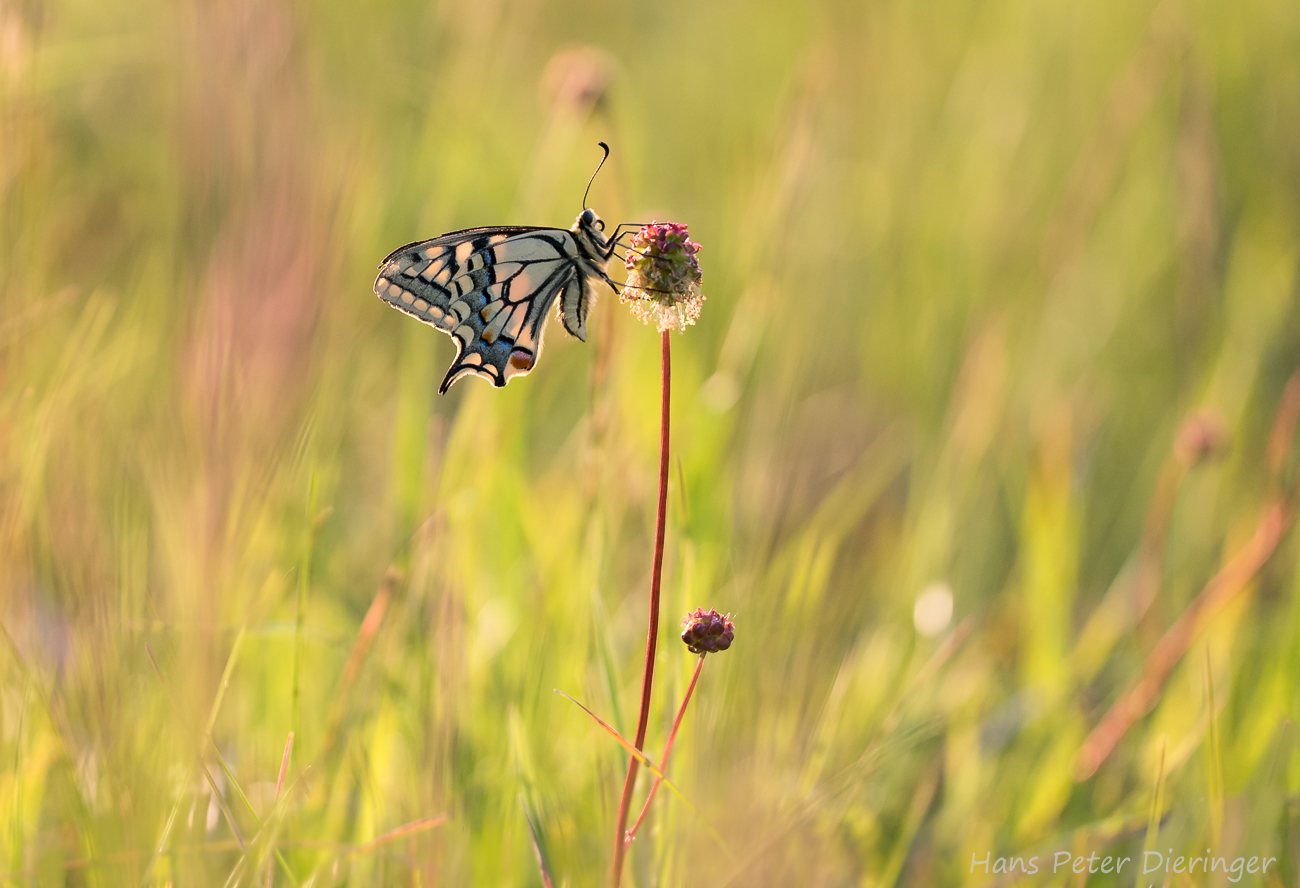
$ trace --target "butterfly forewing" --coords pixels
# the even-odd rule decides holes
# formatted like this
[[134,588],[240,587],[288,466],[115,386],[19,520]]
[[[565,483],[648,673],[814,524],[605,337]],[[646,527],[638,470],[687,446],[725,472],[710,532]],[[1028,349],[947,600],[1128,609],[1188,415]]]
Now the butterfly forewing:
[[463,375],[479,375],[501,388],[513,377],[529,373],[540,355],[547,311],[561,293],[565,327],[584,339],[588,289],[578,268],[573,235],[564,229],[503,227],[464,230],[402,247],[384,260],[374,290],[385,302],[451,335],[457,342],[458,353],[439,389],[444,392]]

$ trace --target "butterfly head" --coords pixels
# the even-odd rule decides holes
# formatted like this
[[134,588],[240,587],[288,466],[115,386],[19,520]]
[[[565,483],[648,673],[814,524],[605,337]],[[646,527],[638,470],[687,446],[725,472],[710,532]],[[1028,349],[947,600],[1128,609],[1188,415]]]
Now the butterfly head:
[[609,241],[604,232],[605,224],[593,209],[587,208],[579,214],[571,230],[579,240],[584,241],[584,245],[590,253],[607,256]]

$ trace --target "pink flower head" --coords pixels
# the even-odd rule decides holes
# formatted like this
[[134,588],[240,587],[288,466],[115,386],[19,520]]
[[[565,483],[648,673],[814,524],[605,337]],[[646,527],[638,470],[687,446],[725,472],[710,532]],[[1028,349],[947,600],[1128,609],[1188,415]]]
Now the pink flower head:
[[662,223],[652,222],[639,230],[630,242],[626,262],[628,276],[619,301],[628,304],[634,315],[647,324],[653,320],[660,331],[676,328],[681,332],[699,318],[704,297],[700,292],[702,273],[696,255],[701,245],[690,240],[687,225],[669,222]]

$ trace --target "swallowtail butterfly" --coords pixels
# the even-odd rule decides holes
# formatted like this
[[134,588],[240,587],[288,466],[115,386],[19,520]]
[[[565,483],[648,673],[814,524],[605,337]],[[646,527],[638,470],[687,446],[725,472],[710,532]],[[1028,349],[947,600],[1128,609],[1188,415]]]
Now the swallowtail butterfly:
[[457,355],[439,388],[444,394],[455,381],[470,375],[481,377],[500,387],[532,370],[540,356],[546,319],[552,304],[558,302],[559,319],[568,333],[585,342],[587,334],[587,319],[597,285],[604,281],[618,293],[618,288],[606,270],[619,238],[605,236],[603,222],[592,209],[583,209],[570,229],[510,226],[471,228],[406,245],[392,252],[382,263],[373,290],[386,303],[450,335],[457,342]]

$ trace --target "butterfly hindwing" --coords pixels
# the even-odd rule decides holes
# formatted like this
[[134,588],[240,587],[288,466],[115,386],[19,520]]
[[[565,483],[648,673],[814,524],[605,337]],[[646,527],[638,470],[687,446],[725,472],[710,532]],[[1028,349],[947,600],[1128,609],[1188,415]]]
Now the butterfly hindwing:
[[579,270],[574,235],[562,229],[504,227],[471,229],[404,246],[385,259],[375,284],[375,293],[388,304],[453,336],[459,350],[439,389],[443,392],[462,375],[477,375],[502,388],[512,377],[529,373],[540,354],[547,313],[557,297],[561,297],[561,316],[567,331],[585,340],[585,320],[590,301],[588,284]]

